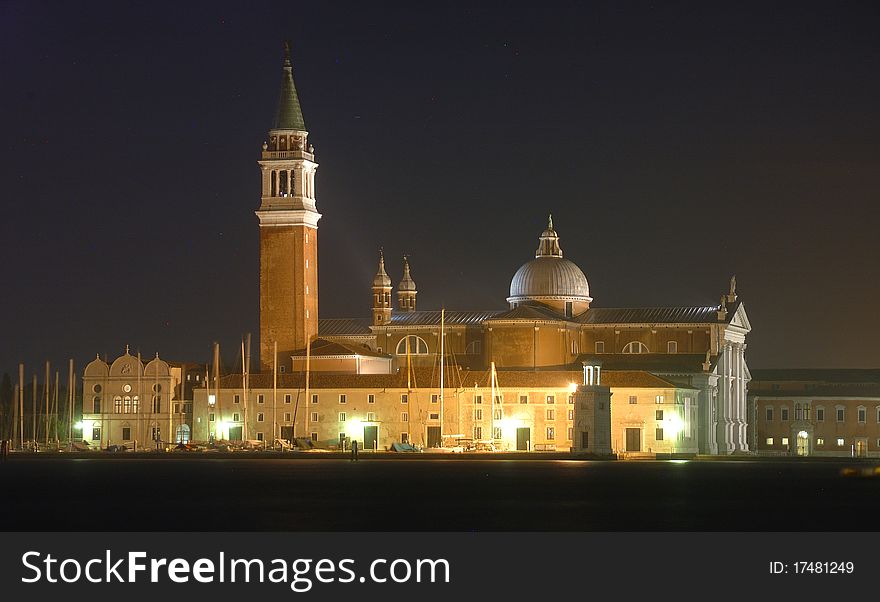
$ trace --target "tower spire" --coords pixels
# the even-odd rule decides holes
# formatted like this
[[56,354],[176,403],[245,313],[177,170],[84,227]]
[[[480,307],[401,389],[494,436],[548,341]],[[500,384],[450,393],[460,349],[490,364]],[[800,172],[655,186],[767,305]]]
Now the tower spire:
[[559,238],[554,228],[552,220],[552,214],[549,214],[547,229],[541,235],[539,239],[539,246],[536,252],[536,258],[545,257],[556,257],[561,258],[563,255],[559,242]]
[[273,129],[284,129],[306,131],[301,108],[293,78],[289,42],[285,41],[283,46],[284,50],[282,80],[280,97]]
[[403,276],[399,284],[397,293],[398,297],[398,306],[401,311],[415,311],[416,307],[416,301],[417,289],[416,284],[412,278],[407,255],[403,255]]
[[380,247],[378,270],[372,282],[373,304],[373,325],[379,325],[384,324],[390,321],[392,311],[391,304],[391,294],[392,282],[385,269],[383,251]]

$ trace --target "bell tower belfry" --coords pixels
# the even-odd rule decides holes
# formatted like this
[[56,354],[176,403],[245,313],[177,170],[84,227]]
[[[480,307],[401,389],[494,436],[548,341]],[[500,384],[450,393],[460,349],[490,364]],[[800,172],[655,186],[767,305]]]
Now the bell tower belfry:
[[314,147],[310,144],[293,78],[289,47],[285,42],[280,98],[273,127],[269,130],[268,141],[263,143],[259,164],[262,177],[261,205],[256,212],[259,221],[260,243],[260,370],[270,370],[273,365],[273,350],[276,342],[280,366],[294,350],[305,348],[307,340],[317,337],[318,311],[317,251],[317,225],[321,215],[316,208],[314,179],[318,165],[314,159]]

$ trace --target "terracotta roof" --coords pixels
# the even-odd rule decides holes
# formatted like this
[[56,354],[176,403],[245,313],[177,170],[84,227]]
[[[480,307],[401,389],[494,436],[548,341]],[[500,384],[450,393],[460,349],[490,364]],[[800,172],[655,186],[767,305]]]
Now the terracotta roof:
[[[441,310],[420,310],[418,311],[393,313],[389,325],[393,326],[410,325],[434,325],[439,326],[441,322]],[[485,320],[503,312],[499,310],[473,311],[456,311],[446,310],[445,315],[445,323],[449,325],[479,325]]]
[[[392,374],[337,374],[314,372],[310,374],[310,387],[314,389],[375,389],[380,388],[407,389],[407,376],[405,370]],[[582,383],[582,370],[532,371],[510,371],[497,372],[497,383],[502,389],[513,388],[566,388],[572,383]],[[620,371],[608,371],[602,370],[602,384],[612,387],[645,388],[672,388],[687,389],[650,373],[636,370]],[[459,386],[466,389],[475,386],[490,387],[490,371],[459,370],[457,375],[448,373],[448,387]],[[436,370],[426,369],[416,369],[410,380],[412,389],[439,387],[439,376]],[[304,387],[304,373],[291,374],[278,374],[278,387],[286,389],[300,389]],[[253,389],[265,389],[273,386],[272,373],[250,374],[249,386]],[[221,388],[242,388],[242,379],[240,373],[221,377]]]
[[[332,356],[352,356],[357,355],[371,357],[378,357],[390,359],[388,355],[376,352],[364,346],[339,342],[319,338],[312,342],[309,351],[311,357]],[[292,356],[306,356],[306,349],[302,348],[293,352]]]

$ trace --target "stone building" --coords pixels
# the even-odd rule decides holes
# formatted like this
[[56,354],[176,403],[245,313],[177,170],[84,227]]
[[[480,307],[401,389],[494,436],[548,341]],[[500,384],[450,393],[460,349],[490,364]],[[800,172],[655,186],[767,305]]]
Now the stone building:
[[[607,308],[600,305],[580,267],[564,254],[552,217],[539,237],[537,251],[512,276],[505,309],[444,311],[417,309],[416,266],[407,258],[393,304],[394,287],[380,252],[376,276],[351,293],[372,298],[361,317],[319,319],[317,268],[318,253],[315,151],[309,140],[293,78],[290,57],[286,51],[282,69],[282,90],[277,115],[261,154],[261,203],[257,212],[260,236],[260,366],[263,374],[253,378],[255,395],[266,396],[266,374],[278,365],[284,395],[297,395],[307,363],[319,408],[298,413],[287,427],[292,434],[330,442],[347,429],[353,406],[322,413],[324,399],[345,396],[346,404],[366,403],[367,397],[399,396],[413,391],[428,398],[439,393],[411,383],[412,374],[439,373],[444,366],[453,374],[463,373],[485,389],[485,375],[495,368],[505,395],[563,395],[568,382],[577,382],[585,357],[600,357],[612,390],[614,421],[627,419],[640,424],[646,419],[626,402],[630,390],[643,389],[624,375],[645,374],[664,399],[687,400],[689,427],[698,452],[727,454],[748,451],[746,389],[750,376],[745,357],[746,339],[751,327],[733,278],[717,306]],[[442,433],[470,434],[478,427],[465,419],[477,405],[467,388],[450,387],[450,403],[440,411],[425,410],[425,422],[412,421],[387,433],[436,445],[435,419]],[[542,437],[545,406],[530,401],[517,410],[534,409],[531,445],[559,445],[562,437]],[[406,410],[391,403],[386,409],[357,408],[381,424],[399,424]],[[640,452],[658,447],[634,430],[631,438],[612,442],[619,451]],[[233,434],[268,432],[246,423],[243,411],[237,421],[215,414],[213,423],[240,422]],[[196,402],[196,432],[209,433],[210,425],[199,427],[199,418],[208,423],[209,408]],[[239,386],[233,376],[220,382],[222,399]],[[315,410],[323,419],[309,420]],[[557,424],[567,435],[568,425]]]
[[754,416],[752,434],[754,448],[760,455],[866,457],[880,457],[880,369],[769,369],[754,371],[749,390],[750,408]]
[[82,439],[95,449],[104,449],[111,445],[121,445],[133,449],[167,447],[171,442],[190,441],[193,416],[192,394],[195,386],[204,383],[199,370],[194,364],[172,364],[156,357],[145,363],[126,348],[126,352],[109,364],[98,357],[85,367],[83,375],[83,392]]

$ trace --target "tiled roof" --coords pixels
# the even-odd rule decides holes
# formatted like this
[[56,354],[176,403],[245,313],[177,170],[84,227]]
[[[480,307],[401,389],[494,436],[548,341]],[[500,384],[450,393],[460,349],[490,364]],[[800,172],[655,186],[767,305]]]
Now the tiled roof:
[[318,330],[319,336],[345,336],[372,335],[370,328],[371,322],[369,318],[335,318],[333,319],[319,319],[318,326]]
[[[392,313],[391,321],[387,324],[392,326],[415,325],[441,325],[441,310],[427,310],[425,311],[399,312]],[[483,321],[503,312],[502,310],[470,311],[454,311],[446,310],[445,315],[445,323],[449,325],[480,325]]]
[[[373,357],[390,358],[388,355],[376,352],[364,346],[331,341],[325,339],[317,338],[310,346],[309,353],[311,357],[353,355]],[[304,348],[293,352],[292,356],[306,356],[306,349]]]
[[[384,375],[376,374],[337,374],[314,372],[310,374],[310,387],[314,389],[407,389],[407,371],[400,371],[395,374]],[[582,370],[557,370],[553,371],[498,371],[496,384],[503,389],[512,388],[552,388],[561,389],[582,381]],[[602,385],[613,387],[642,388],[686,388],[649,373],[637,370],[615,371],[602,370]],[[490,387],[490,371],[459,370],[457,374],[448,374],[448,387],[457,386],[465,389],[475,386]],[[426,369],[416,369],[409,380],[412,389],[439,387],[439,378],[436,370]],[[304,375],[300,373],[278,374],[278,387],[286,389],[300,389],[304,387]],[[272,373],[250,374],[249,386],[253,389],[271,388],[273,384]],[[222,388],[242,388],[242,379],[239,373],[221,378]]]
[[[578,322],[585,324],[644,324],[685,323],[689,324],[698,323],[717,323],[718,306],[698,306],[696,307],[653,307],[631,308],[591,308],[576,318]],[[728,319],[732,318],[736,308],[728,305]]]
[[569,321],[566,317],[559,313],[548,308],[544,307],[522,304],[511,310],[500,313],[489,318],[487,320],[544,320]]

